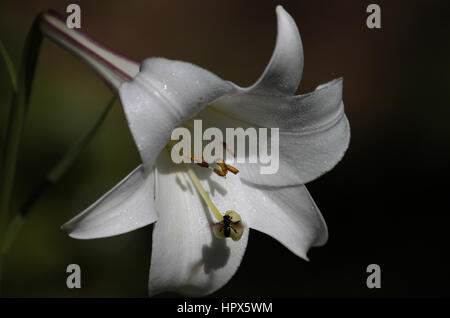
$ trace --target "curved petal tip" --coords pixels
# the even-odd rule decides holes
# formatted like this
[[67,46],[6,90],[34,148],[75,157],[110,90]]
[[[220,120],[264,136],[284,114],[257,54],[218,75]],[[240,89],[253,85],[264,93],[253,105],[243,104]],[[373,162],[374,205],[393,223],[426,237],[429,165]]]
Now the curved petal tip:
[[249,88],[250,92],[260,95],[275,95],[282,96],[293,95],[297,89],[301,79],[303,67],[303,48],[299,32],[296,24],[294,20],[284,9],[281,5],[276,6],[277,22],[277,38],[275,48],[271,58],[263,74],[253,86]]

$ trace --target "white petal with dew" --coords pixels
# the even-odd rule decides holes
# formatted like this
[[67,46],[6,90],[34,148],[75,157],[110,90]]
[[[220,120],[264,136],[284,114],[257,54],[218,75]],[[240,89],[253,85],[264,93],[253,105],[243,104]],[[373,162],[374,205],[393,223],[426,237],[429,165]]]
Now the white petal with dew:
[[135,141],[139,150],[145,169],[151,170],[158,155],[169,140],[173,129],[181,125],[188,119],[193,116],[208,104],[232,90],[232,86],[211,73],[192,64],[160,58],[151,58],[144,61],[140,72],[132,82],[122,84],[120,91],[121,100]]
[[291,16],[279,5],[276,9],[278,24],[276,45],[270,61],[262,75],[254,85],[247,89],[250,93],[258,95],[293,95],[296,91],[300,82],[302,74],[304,60],[302,43],[298,29],[295,22]]
[[[219,127],[225,132],[225,127],[256,127],[279,128],[279,170],[274,174],[260,174],[261,164],[242,164],[237,166],[241,172],[240,176],[249,182],[274,186],[304,184],[315,179],[335,166],[343,156],[348,147],[350,136],[349,124],[344,112],[344,106],[342,100],[342,79],[337,79],[321,86],[311,93],[295,96],[262,96],[245,93],[229,96],[225,96],[196,116],[204,119],[203,127]],[[270,140],[268,141],[268,149],[270,154]]]
[[167,152],[163,151],[156,164],[156,207],[158,211],[159,218],[153,229],[152,252],[149,283],[150,296],[165,291],[172,291],[191,296],[201,296],[212,293],[227,283],[234,274],[239,266],[247,245],[248,235],[248,229],[244,229],[244,233],[239,241],[216,238],[212,230],[212,224],[217,222],[202,200],[182,165],[175,165],[170,162],[170,158]]
[[234,210],[240,214],[244,222],[249,228],[258,230],[276,239],[296,255],[307,260],[307,252],[310,247],[322,245],[326,243],[328,236],[327,226],[319,210],[304,185],[279,187],[250,184],[240,179],[239,174],[235,176],[229,173],[226,179],[213,175],[208,177],[209,171],[206,169],[196,168],[205,188],[210,190],[212,200],[221,211],[228,210]]
[[156,221],[157,215],[154,206],[154,171],[146,176],[142,165],[140,165],[118,184],[88,208],[84,211],[63,225],[62,229],[68,232],[69,236],[79,239],[87,239],[107,237],[125,233],[143,227]]
[[247,199],[250,210],[247,214],[248,222],[249,226],[272,237],[281,243],[291,251],[298,256],[308,260],[307,253],[310,247],[324,245],[328,238],[328,232],[326,224],[319,210],[304,185],[280,187],[270,187],[270,186],[247,184],[243,180],[241,191],[247,194]]

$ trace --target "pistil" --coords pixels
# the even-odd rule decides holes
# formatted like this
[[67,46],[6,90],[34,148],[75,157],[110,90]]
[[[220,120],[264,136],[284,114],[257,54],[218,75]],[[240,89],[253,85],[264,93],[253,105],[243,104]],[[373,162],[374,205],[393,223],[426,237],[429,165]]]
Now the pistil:
[[[240,215],[234,211],[227,211],[223,216],[213,202],[206,190],[202,185],[190,163],[184,163],[188,175],[196,189],[218,222],[213,224],[213,231],[217,238],[226,238],[230,237],[236,241],[240,239],[244,230],[244,227],[241,221]],[[217,160],[216,163],[221,169],[214,168],[213,170],[216,174],[225,178],[228,171],[232,172],[233,174],[237,174],[239,171],[232,166],[227,164],[221,160]],[[206,168],[211,168],[208,163],[201,158],[195,157],[193,154],[188,157],[195,163],[201,167]],[[167,144],[166,149],[170,155],[173,142],[172,141]]]
[[200,181],[190,165],[188,163],[184,163],[187,170],[188,174],[194,185],[197,190],[219,223],[223,221],[223,216],[212,201],[208,194],[202,185]]

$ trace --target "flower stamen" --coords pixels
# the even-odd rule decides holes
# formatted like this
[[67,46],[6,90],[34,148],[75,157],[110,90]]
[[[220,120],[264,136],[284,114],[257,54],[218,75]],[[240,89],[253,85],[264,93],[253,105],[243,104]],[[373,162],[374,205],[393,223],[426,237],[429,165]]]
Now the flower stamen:
[[222,222],[223,220],[223,216],[212,201],[208,194],[204,188],[201,184],[197,176],[189,164],[185,164],[188,174],[194,185],[197,190],[217,220],[217,221]]
[[226,175],[228,171],[226,167],[226,164],[223,162],[220,161],[216,162],[219,167],[220,167],[222,172]]
[[222,178],[226,178],[227,171],[225,169],[225,171],[217,169],[218,168],[214,168],[213,171],[215,173],[219,176],[224,177]]
[[199,157],[197,157],[191,154],[190,156],[189,154],[189,158],[200,167],[212,169],[213,172],[219,176],[226,178],[226,176],[228,172],[229,171],[236,175],[236,174],[240,173],[238,172],[240,171],[231,165],[224,162],[223,159],[219,160],[216,160],[216,164],[218,165],[220,169],[210,167],[210,166],[203,158]]
[[239,170],[232,166],[233,165],[228,164],[223,161],[217,161],[216,163],[221,169],[222,173],[226,175],[228,172],[229,171],[236,175],[237,174],[239,173]]
[[225,164],[226,169],[236,175],[237,174],[239,173],[239,170],[232,166],[228,164]]
[[[235,241],[239,241],[244,231],[244,227],[240,215],[236,212],[229,209],[223,216],[213,202],[206,190],[202,185],[196,174],[189,163],[184,163],[189,176],[194,186],[218,222],[213,224],[212,229],[216,237],[221,238],[226,238],[230,237]],[[221,169],[214,168],[213,171],[220,176],[225,178],[228,170],[237,175],[238,170],[222,161],[216,161],[216,163]],[[202,167],[210,168],[208,163],[201,158],[191,155],[188,157],[198,165]],[[170,149],[171,143],[169,142],[166,148],[170,154]]]

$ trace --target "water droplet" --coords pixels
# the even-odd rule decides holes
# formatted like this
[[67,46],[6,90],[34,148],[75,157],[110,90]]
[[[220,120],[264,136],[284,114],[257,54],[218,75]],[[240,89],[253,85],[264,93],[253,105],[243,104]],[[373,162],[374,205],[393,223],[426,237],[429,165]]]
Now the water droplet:
[[164,84],[163,89],[166,90],[167,90],[167,86],[168,85]]

